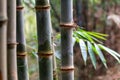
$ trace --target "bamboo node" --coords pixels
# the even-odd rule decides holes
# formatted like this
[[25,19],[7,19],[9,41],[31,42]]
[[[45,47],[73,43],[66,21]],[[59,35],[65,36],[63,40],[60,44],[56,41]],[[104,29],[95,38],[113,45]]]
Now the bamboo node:
[[73,71],[74,69],[74,67],[72,66],[64,66],[66,67],[61,67],[61,69],[59,70],[64,71]]
[[50,5],[46,5],[44,6],[35,6],[36,11],[42,10],[46,10],[50,8]]
[[19,43],[13,42],[8,42],[7,45],[8,48],[12,48]]
[[19,11],[23,9],[25,7],[21,6],[17,6],[17,11]]
[[2,23],[7,22],[7,18],[1,18],[0,16],[0,23]]
[[60,23],[60,27],[69,28],[74,28],[78,26],[74,23]]
[[27,54],[27,52],[17,52],[17,56],[20,57],[28,55]]
[[17,45],[19,43],[13,42],[7,42],[8,45]]
[[40,51],[39,53],[38,51],[38,56],[41,57],[48,57],[53,55],[53,52],[49,51],[48,52]]

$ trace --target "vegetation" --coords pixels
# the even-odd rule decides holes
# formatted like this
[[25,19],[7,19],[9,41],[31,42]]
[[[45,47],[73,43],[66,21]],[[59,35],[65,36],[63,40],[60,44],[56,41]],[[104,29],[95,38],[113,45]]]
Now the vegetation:
[[100,40],[106,40],[107,35],[105,34],[94,32],[92,32],[86,31],[82,29],[79,29],[75,31],[73,35],[75,37],[72,37],[76,40],[75,41],[79,43],[81,51],[82,56],[86,66],[87,57],[87,53],[89,53],[92,63],[95,69],[96,69],[96,60],[95,55],[99,56],[99,57],[106,68],[107,68],[106,60],[102,52],[102,50],[103,50],[110,54],[111,55],[120,63],[120,57],[119,53],[116,52],[112,50],[107,47],[104,46],[102,41]]
[[[79,68],[79,79],[82,79],[81,76],[84,73],[90,77],[91,77],[95,74],[90,74],[94,72],[90,71],[91,73],[83,72],[86,65],[90,66],[89,61],[96,70],[102,66],[98,65],[100,60],[105,68],[108,68],[108,59],[106,54],[109,54],[120,63],[120,54],[115,51],[120,50],[120,49],[116,48],[111,49],[107,47],[108,45],[112,47],[117,46],[113,44],[116,43],[118,47],[118,45],[115,39],[118,38],[120,39],[120,36],[116,35],[120,31],[110,32],[115,29],[119,30],[120,25],[119,12],[119,6],[120,0],[107,0],[50,0],[28,0],[30,1],[24,0],[25,1],[20,0],[14,1],[4,0],[0,0],[0,80],[29,80],[28,71],[28,64],[32,65],[32,70],[30,67],[29,71],[30,75],[39,69],[38,74],[35,74],[36,80],[38,75],[40,80],[76,80],[76,72],[73,71],[77,68]],[[79,55],[78,54],[82,55],[80,59],[84,61],[84,64],[76,59],[73,58]],[[74,50],[76,47],[80,50],[78,52]],[[28,63],[27,61],[27,52],[28,53],[28,58],[30,58]],[[107,38],[109,38],[112,37],[112,41],[110,38],[106,43]],[[107,35],[103,33],[109,33],[110,37]],[[24,12],[23,11],[23,6],[25,7]],[[16,9],[16,2],[17,4],[17,12]],[[113,25],[118,27],[113,28]],[[78,63],[75,63],[75,59]],[[36,14],[36,20],[35,17],[35,12]],[[51,10],[49,9],[51,5]],[[99,31],[97,32],[92,32],[94,31]],[[85,80],[90,80],[86,78]],[[102,33],[98,33],[98,32],[102,32]],[[109,44],[110,40],[111,43]],[[25,22],[24,20],[25,17]]]

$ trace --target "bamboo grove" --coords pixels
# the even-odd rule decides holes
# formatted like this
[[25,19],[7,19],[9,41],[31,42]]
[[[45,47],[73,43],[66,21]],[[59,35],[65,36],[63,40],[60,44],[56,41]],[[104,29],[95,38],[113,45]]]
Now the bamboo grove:
[[[22,0],[0,0],[0,80],[29,80],[27,55],[26,42],[24,28],[24,9]],[[73,37],[74,36],[80,39],[81,42],[80,43],[83,59],[86,63],[87,58],[87,54],[86,50],[88,50],[89,54],[92,52],[90,56],[90,58],[94,56],[93,51],[91,47],[94,47],[94,49],[100,58],[105,66],[107,68],[104,57],[102,53],[99,48],[100,47],[108,52],[110,51],[112,56],[119,62],[120,55],[117,53],[99,44],[99,45],[95,44],[96,38],[105,39],[103,38],[107,35],[102,34],[86,32],[86,31],[80,29],[80,32],[75,31],[77,32],[73,36],[73,28],[77,27],[76,26],[73,20],[73,0],[62,0],[60,1],[61,9],[60,23],[61,33],[61,69],[60,67],[61,75],[61,80],[74,80],[74,61],[73,56],[74,58],[73,49]],[[35,0],[35,11],[36,15],[37,33],[37,37],[38,43],[37,41],[38,47],[38,52],[37,52],[39,68],[39,80],[58,80],[56,60],[55,53],[54,43],[54,39],[52,30],[52,26],[50,10],[50,0]],[[95,57],[92,60],[93,65],[96,69],[96,64]],[[82,3],[81,2],[80,0],[77,1],[76,2],[77,6],[81,9],[81,8],[78,3]],[[84,41],[87,41],[88,45],[88,49],[87,49]],[[79,13],[81,18],[81,11],[80,12],[79,8],[77,13],[79,16]],[[81,22],[76,22],[80,24],[81,26]],[[79,34],[79,37],[75,36]],[[81,36],[84,40],[81,40]],[[94,36],[94,38],[92,37],[90,36]],[[94,43],[95,47],[93,45]]]

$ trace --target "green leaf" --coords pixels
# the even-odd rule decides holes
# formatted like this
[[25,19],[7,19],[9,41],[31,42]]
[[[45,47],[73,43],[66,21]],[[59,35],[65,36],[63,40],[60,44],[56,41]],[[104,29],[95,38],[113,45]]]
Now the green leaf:
[[55,37],[56,39],[60,39],[61,38],[61,34],[59,32]]
[[106,40],[106,38],[102,36],[95,33],[89,32],[87,32],[88,34],[93,36],[97,38],[102,40]]
[[100,36],[107,37],[109,35],[100,33],[96,32],[89,32],[88,30],[88,34],[89,33],[95,34]]
[[97,43],[103,44],[103,42],[96,38],[92,36],[92,40],[93,38],[94,42],[99,42]]
[[[120,58],[120,54],[112,50],[107,47],[103,46],[103,45],[99,44],[100,48],[102,48],[105,51],[112,55],[120,63],[120,59],[119,59]],[[119,58],[118,58],[119,57]]]
[[89,41],[93,43],[94,42],[92,38],[89,34],[86,33],[88,32],[82,32],[86,37]]
[[74,47],[76,40],[73,36],[72,38],[72,43]]
[[87,49],[85,43],[81,38],[79,43],[81,51],[81,52],[83,59],[85,63],[86,66],[87,56]]
[[93,65],[96,70],[96,59],[92,48],[92,44],[88,41],[87,40],[88,52],[89,54]]
[[96,47],[96,53],[97,51],[98,55],[100,58],[105,67],[107,68],[106,60],[103,54],[98,45],[94,43],[95,49]]
[[80,31],[76,31],[76,36],[77,36],[82,39],[87,39],[85,35],[81,32]]

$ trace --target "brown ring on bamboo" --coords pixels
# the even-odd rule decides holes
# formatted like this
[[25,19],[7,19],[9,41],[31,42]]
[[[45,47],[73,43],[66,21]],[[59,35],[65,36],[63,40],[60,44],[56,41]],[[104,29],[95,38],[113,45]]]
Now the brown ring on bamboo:
[[49,57],[53,55],[53,52],[38,52],[38,56],[41,57]]
[[60,23],[60,27],[69,28],[74,28],[78,26],[74,23]]
[[27,55],[27,52],[17,52],[17,57],[22,57]]
[[73,71],[74,69],[74,67],[69,67],[65,66],[67,67],[61,67],[60,71],[61,70],[62,71]]
[[6,44],[11,45],[17,45],[19,43],[13,42],[9,42]]
[[0,23],[2,23],[7,22],[7,18],[2,18],[4,19],[0,19]]
[[19,43],[13,42],[8,42],[7,45],[8,48],[12,48]]
[[42,10],[46,10],[50,8],[50,5],[46,5],[44,6],[35,6],[36,11]]
[[17,6],[17,11],[19,11],[23,9],[25,7],[21,6]]

